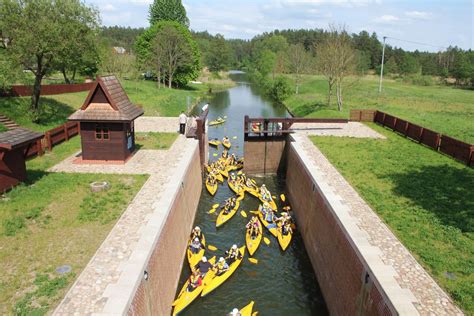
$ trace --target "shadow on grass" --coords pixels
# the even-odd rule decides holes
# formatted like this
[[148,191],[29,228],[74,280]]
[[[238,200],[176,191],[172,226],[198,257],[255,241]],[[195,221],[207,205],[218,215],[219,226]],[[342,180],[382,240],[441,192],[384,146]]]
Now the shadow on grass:
[[316,111],[325,110],[332,110],[333,108],[328,106],[327,104],[321,102],[317,102],[315,103],[307,103],[302,105],[298,107],[293,110],[293,114],[296,116],[306,116]]
[[58,125],[62,124],[67,121],[67,117],[73,113],[76,110],[70,106],[66,104],[50,98],[46,98],[42,97],[40,100],[40,110],[41,108],[38,124],[41,125]]
[[451,226],[460,229],[463,233],[467,232],[470,233],[474,231],[474,174],[465,169],[460,169],[445,165],[440,166],[426,166],[408,173],[393,174],[389,176],[393,179],[395,186],[395,192],[409,199],[414,203],[431,212],[445,225]]
[[32,185],[40,180],[45,176],[49,174],[50,173],[43,170],[33,169],[28,169],[27,172],[27,180],[23,183],[28,186],[31,185]]

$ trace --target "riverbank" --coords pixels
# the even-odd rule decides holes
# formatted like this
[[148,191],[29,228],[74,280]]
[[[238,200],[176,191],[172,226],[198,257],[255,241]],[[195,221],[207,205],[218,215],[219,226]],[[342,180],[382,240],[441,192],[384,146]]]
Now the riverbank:
[[[132,102],[142,107],[145,112],[144,116],[158,116],[177,117],[183,111],[190,113],[194,106],[200,103],[203,97],[209,95],[209,88],[213,93],[224,90],[237,84],[231,80],[227,74],[222,74],[221,79],[206,78],[202,83],[190,83],[186,88],[178,89],[158,88],[156,82],[142,80],[138,81],[126,80],[120,80],[123,87]],[[21,126],[38,131],[46,131],[66,122],[69,115],[82,106],[88,92],[80,92],[48,96],[40,98],[40,106],[41,112],[39,122],[35,123],[31,122],[30,97],[16,97],[0,98],[0,113],[11,119]]]
[[474,119],[474,107],[472,103],[474,96],[474,91],[459,89],[451,87],[438,85],[428,86],[420,86],[401,82],[389,79],[384,80],[382,94],[378,95],[378,76],[367,76],[360,78],[348,78],[347,82],[351,82],[344,92],[344,106],[342,112],[338,112],[335,97],[334,95],[332,107],[327,106],[327,82],[323,76],[304,75],[298,93],[292,95],[283,102],[290,112],[299,117],[348,118],[350,109],[377,109],[392,114],[420,125],[470,143],[474,143],[474,131],[471,127],[471,123]]

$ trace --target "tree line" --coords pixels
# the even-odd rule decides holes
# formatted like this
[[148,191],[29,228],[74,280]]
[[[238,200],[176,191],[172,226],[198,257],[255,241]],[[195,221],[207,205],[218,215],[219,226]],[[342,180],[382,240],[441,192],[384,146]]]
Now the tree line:
[[[194,32],[189,29],[189,20],[181,0],[154,0],[149,7],[149,27],[136,29],[128,27],[101,27],[98,10],[79,0],[0,0],[0,89],[25,79],[25,71],[32,74],[33,93],[31,107],[34,118],[38,117],[41,83],[45,77],[55,73],[61,73],[66,83],[74,82],[77,76],[92,77],[97,74],[110,73],[139,79],[143,74],[157,81],[158,87],[181,87],[198,77],[203,66],[214,72],[232,69],[246,70],[251,79],[264,87],[268,94],[278,101],[282,101],[292,93],[299,93],[302,74],[320,74],[326,77],[328,84],[328,105],[335,98],[340,110],[343,103],[343,92],[351,83],[351,77],[371,72],[379,73],[383,46],[376,33],[361,32],[357,34],[348,32],[344,26],[331,26],[327,29],[276,30],[256,36],[250,40],[228,39],[219,34],[212,35],[207,32]],[[448,82],[461,86],[474,87],[474,51],[452,47],[436,53],[416,51],[411,52],[387,44],[385,51],[384,74],[405,77],[423,81],[426,76],[436,76]],[[124,47],[127,51],[118,51],[113,47]]]

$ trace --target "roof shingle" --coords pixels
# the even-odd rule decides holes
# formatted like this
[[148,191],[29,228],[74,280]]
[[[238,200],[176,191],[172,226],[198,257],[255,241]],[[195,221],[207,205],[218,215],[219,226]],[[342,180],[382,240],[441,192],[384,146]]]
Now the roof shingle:
[[41,138],[45,135],[43,133],[35,132],[28,129],[22,128],[18,128],[0,133],[0,148],[10,150],[21,146],[27,143],[33,142],[40,138]]

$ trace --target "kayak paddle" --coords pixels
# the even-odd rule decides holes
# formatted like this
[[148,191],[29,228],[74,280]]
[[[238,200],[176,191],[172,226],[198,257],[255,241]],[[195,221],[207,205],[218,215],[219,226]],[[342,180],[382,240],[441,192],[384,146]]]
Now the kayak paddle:
[[212,251],[217,251],[218,249],[218,248],[212,245],[208,245],[207,248]]
[[245,211],[243,210],[242,209],[240,213],[242,217],[247,218],[247,215]]
[[264,237],[264,241],[266,245],[270,245],[270,240],[266,237]]
[[256,264],[258,264],[258,259],[252,258],[249,257],[248,259],[251,263]]
[[285,202],[286,198],[284,194],[281,194],[280,197],[281,201]]

